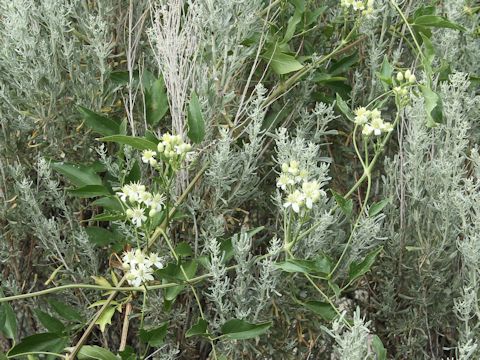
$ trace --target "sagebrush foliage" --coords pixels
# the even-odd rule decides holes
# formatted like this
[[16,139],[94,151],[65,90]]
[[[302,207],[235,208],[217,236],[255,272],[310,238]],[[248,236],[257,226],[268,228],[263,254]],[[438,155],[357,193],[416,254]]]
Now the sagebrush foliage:
[[475,359],[479,357],[480,184],[478,66],[480,8],[474,0],[414,1],[380,0],[290,0],[262,1],[160,0],[154,1],[0,0],[0,347],[0,358],[26,356],[37,358],[206,359]]

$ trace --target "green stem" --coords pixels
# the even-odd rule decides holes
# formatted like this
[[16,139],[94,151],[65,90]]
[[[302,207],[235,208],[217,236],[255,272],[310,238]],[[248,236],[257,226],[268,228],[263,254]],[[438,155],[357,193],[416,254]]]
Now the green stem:
[[[89,289],[101,291],[125,291],[146,292],[160,289],[164,289],[181,285],[181,283],[168,283],[164,284],[136,287],[111,287],[88,284],[71,284],[54,287],[39,291],[6,297],[0,298],[0,303],[41,296],[70,289]],[[189,279],[189,283],[194,284],[213,276],[210,272],[193,278]],[[236,269],[237,265],[234,265],[226,268],[227,271]],[[268,256],[265,255],[258,258],[260,260]]]
[[[377,151],[374,156],[367,169],[348,192],[344,196],[344,198],[349,198],[367,178],[367,172],[371,174],[375,166],[381,155],[381,151]],[[320,221],[316,223],[309,229],[300,234],[298,240],[299,241],[310,234],[313,231],[320,226],[322,222]],[[393,131],[387,134],[381,144],[381,146],[383,149],[390,138],[393,132]],[[397,125],[400,117],[399,113],[399,109],[397,109],[397,114],[393,126],[394,127]],[[333,211],[339,206],[337,205],[331,210]]]
[[[206,320],[200,300],[199,296],[194,287],[190,282],[190,280],[183,266],[179,261],[180,259],[173,246],[169,238],[165,232],[160,228],[162,235],[167,243],[170,250],[176,261],[179,265],[186,282],[188,283],[194,296],[196,300],[197,305],[199,309],[200,315],[203,320]],[[209,340],[212,347],[213,357],[216,360],[217,358],[216,348],[213,340]]]
[[14,356],[8,356],[7,354],[7,358],[16,358],[21,356],[36,355],[50,355],[58,357],[65,359],[67,356],[57,353],[52,352],[40,351],[31,351],[33,352],[28,352],[12,355]]
[[[334,56],[342,50],[348,43],[356,30],[356,25],[333,51],[317,60],[304,67],[298,71],[292,76],[279,86],[265,99],[264,103],[264,107],[268,107],[272,103],[280,96],[288,90],[299,81],[307,74],[314,69]],[[349,47],[353,46],[362,39],[358,39],[356,42],[352,43]]]
[[394,7],[399,14],[402,19],[407,27],[412,37],[420,55],[424,60],[425,58],[425,57],[418,42],[410,25],[407,19],[395,0],[390,0],[390,2]]
[[147,245],[147,249],[149,248],[167,226],[167,219],[173,217],[175,213],[178,208],[183,202],[187,196],[193,189],[195,185],[201,177],[208,167],[209,165],[208,161],[207,161],[198,172],[178,199],[174,205],[170,210],[161,225],[158,226],[150,238]]
[[[316,290],[329,304],[339,316],[342,316],[340,312],[332,301],[318,286],[309,274],[305,273],[303,273],[303,274]],[[288,255],[293,259],[296,259],[293,255],[290,250],[285,250]],[[350,324],[344,320],[345,324],[350,328]]]
[[368,199],[370,194],[371,186],[371,175],[372,174],[368,173],[367,178],[367,190],[365,196],[365,198],[363,202],[358,216],[351,231],[349,238],[346,244],[343,249],[342,253],[340,257],[331,271],[328,276],[330,279],[340,265],[347,251],[350,246],[354,236],[357,227],[364,213]]

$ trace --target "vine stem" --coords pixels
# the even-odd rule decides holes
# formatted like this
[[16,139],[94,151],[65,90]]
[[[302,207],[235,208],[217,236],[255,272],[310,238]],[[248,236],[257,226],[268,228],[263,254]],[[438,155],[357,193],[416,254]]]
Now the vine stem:
[[[101,291],[119,291],[117,290],[125,291],[146,292],[154,290],[163,289],[183,285],[180,283],[165,283],[167,284],[162,284],[138,287],[111,287],[88,284],[71,284],[54,287],[39,291],[6,297],[0,298],[0,303],[41,296],[70,289],[89,289]],[[210,273],[208,273],[190,279],[189,282],[193,284],[202,281],[214,275]],[[226,268],[228,270],[232,270],[236,268],[236,264]],[[265,255],[258,258],[259,260],[264,258],[267,256]]]
[[75,358],[88,337],[95,326],[97,321],[118,293],[121,288],[121,286],[126,280],[126,276],[124,275],[116,287],[116,290],[111,293],[102,306],[93,317],[90,321],[88,326],[77,343],[74,347],[70,354],[68,355],[68,359],[75,359]]
[[425,58],[425,57],[418,42],[410,25],[405,15],[398,5],[395,0],[390,0],[390,2],[399,14],[402,19],[407,27],[412,37],[420,55],[424,60]]
[[359,214],[350,233],[350,235],[346,244],[343,249],[342,253],[340,257],[331,271],[328,276],[329,279],[335,272],[340,265],[347,251],[350,246],[354,236],[357,227],[364,213],[367,204],[371,189],[371,174],[366,172],[367,174],[367,189],[364,200],[361,207]]
[[16,358],[20,356],[39,355],[49,355],[65,359],[67,358],[67,356],[60,354],[52,352],[42,351],[31,351],[33,352],[28,352],[17,354],[16,354],[13,356],[8,356],[7,354],[6,358]]
[[[186,282],[188,283],[194,296],[198,306],[201,318],[206,321],[202,306],[197,292],[192,284],[190,284],[190,280],[183,266],[179,261],[180,259],[173,246],[169,238],[163,229],[160,229],[160,231],[177,263],[178,263]],[[217,359],[217,354],[215,345],[212,339],[208,339],[212,347],[213,356],[215,360]]]
[[167,226],[167,219],[171,219],[174,215],[176,211],[181,204],[192,190],[195,185],[199,180],[208,167],[210,163],[207,161],[197,173],[190,183],[188,185],[184,192],[180,196],[177,200],[173,207],[172,207],[163,221],[155,230],[151,237],[149,239],[147,243],[147,250],[161,234]]
[[[340,312],[332,301],[318,286],[309,274],[305,273],[303,273],[303,274],[316,290],[329,304],[339,316],[342,316]],[[292,254],[290,250],[286,249],[285,250],[286,254],[287,254],[293,259],[295,259],[294,255]],[[351,328],[350,324],[348,324],[348,322],[344,320],[345,323],[348,328]]]
[[[344,198],[349,198],[367,178],[367,173],[370,174],[375,166],[381,155],[382,151],[377,151],[368,166],[364,171],[362,175],[352,187],[344,196]],[[319,226],[321,225],[321,222],[317,222],[309,229],[300,234],[298,240],[299,241],[307,236]],[[393,131],[388,133],[383,140],[380,147],[384,148],[386,144],[389,140],[393,132]],[[393,124],[393,128],[397,126],[400,116],[400,111],[397,107],[397,112],[396,117]],[[337,205],[331,210],[333,211],[337,209],[339,205]]]

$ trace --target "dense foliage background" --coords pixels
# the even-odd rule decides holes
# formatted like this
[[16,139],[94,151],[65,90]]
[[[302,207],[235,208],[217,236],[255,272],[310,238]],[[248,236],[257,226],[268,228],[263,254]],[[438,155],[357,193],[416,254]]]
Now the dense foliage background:
[[478,359],[480,247],[479,62],[479,3],[473,0],[55,0],[0,0],[0,358],[166,359]]

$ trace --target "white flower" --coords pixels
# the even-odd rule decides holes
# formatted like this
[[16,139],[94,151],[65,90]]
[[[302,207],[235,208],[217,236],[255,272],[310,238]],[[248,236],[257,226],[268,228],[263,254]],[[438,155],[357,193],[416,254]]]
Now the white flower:
[[295,190],[295,191],[287,196],[286,201],[284,204],[285,209],[286,208],[291,207],[294,212],[299,213],[301,205],[302,207],[304,203],[304,196],[299,190]]
[[354,1],[352,5],[353,9],[356,10],[365,10],[365,5],[362,0],[361,2],[360,0],[358,1]]
[[388,132],[394,131],[393,130],[393,124],[389,122],[384,122],[383,131]]
[[359,125],[362,125],[367,123],[370,116],[371,112],[364,107],[359,107],[361,108],[356,109],[355,114],[356,114],[354,122]]
[[299,172],[298,177],[297,175],[295,179],[297,182],[306,181],[308,178],[308,171],[304,169],[301,169]]
[[120,198],[122,202],[126,202],[131,195],[132,195],[132,191],[131,186],[129,183],[128,185],[124,185],[121,189],[121,192],[117,192],[117,194]]
[[163,207],[165,198],[162,194],[158,194],[158,193],[154,195],[149,206],[152,207],[150,208],[156,212],[157,212],[161,211]]
[[304,198],[305,204],[308,209],[312,209],[314,203],[318,201],[323,192],[320,188],[320,184],[316,181],[313,181],[309,182],[304,182],[302,185],[303,196]]
[[142,158],[141,158],[144,163],[147,163],[153,166],[157,164],[157,160],[155,159],[156,153],[155,151],[149,150],[144,150],[142,154]]
[[298,174],[299,172],[299,162],[295,160],[291,160],[287,172],[294,176]]
[[159,256],[155,253],[151,253],[148,257],[139,249],[133,250],[134,249],[124,252],[122,259],[122,267],[127,270],[126,277],[129,284],[137,287],[144,283],[154,280],[153,275],[153,271],[152,266],[159,268],[163,268],[163,265]]
[[163,263],[161,262],[161,258],[159,257],[157,253],[150,253],[149,259],[152,264],[158,269],[162,269],[163,267]]
[[379,136],[381,135],[383,130],[384,130],[384,124],[383,120],[379,117],[375,118],[373,118],[370,124],[370,125],[373,130],[374,135]]
[[135,254],[133,250],[125,251],[122,257],[122,265],[124,269],[130,269],[130,268],[135,262]]
[[290,185],[292,180],[291,179],[286,173],[282,173],[277,180],[277,187],[281,188],[282,190],[286,190],[287,186]]
[[147,221],[147,216],[145,216],[144,211],[140,206],[138,206],[134,208],[127,209],[126,213],[127,217],[129,217],[134,225],[138,227],[141,227],[143,222]]
[[150,205],[152,201],[152,194],[146,191],[145,191],[138,194],[138,201],[139,203],[143,203],[147,206],[151,206]]
[[362,130],[362,134],[365,136],[370,136],[373,132],[373,127],[369,124],[365,124]]
[[138,202],[140,199],[140,195],[144,193],[145,191],[145,186],[137,182],[134,182],[123,186],[120,193],[117,193],[120,197],[123,202],[129,201],[133,203]]
[[154,280],[153,276],[153,272],[151,268],[142,266],[138,266],[134,268],[133,268],[128,272],[127,276],[127,280],[129,284],[133,286],[138,287],[143,283]]
[[377,109],[375,109],[371,111],[370,116],[371,114],[371,118],[372,120],[375,119],[380,119],[381,117],[381,112]]

